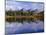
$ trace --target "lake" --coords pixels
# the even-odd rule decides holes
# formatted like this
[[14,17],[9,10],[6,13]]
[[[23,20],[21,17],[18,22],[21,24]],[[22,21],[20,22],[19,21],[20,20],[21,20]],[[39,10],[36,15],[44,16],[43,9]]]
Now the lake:
[[6,29],[6,32],[4,32],[8,35],[9,34],[17,34],[30,33],[35,33],[40,32],[44,32],[44,22],[39,20],[34,20],[36,21],[32,21],[28,22],[29,21],[17,22],[18,21],[14,22],[6,22],[6,27],[5,25]]

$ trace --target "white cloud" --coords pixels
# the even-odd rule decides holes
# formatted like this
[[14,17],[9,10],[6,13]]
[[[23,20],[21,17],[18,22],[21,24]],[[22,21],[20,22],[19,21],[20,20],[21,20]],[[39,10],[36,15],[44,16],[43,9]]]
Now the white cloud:
[[[9,0],[8,1],[6,0],[6,8],[7,10],[12,9],[12,10],[18,9],[18,8],[21,9],[21,8],[26,8],[26,9],[29,8],[30,6],[28,7],[28,5],[25,5],[20,3],[15,2],[15,0],[10,0],[10,1]],[[16,1],[40,1],[40,2],[44,0],[16,0]],[[35,7],[36,8],[36,6],[39,7],[39,5],[37,6],[37,4],[35,5],[35,4],[33,4],[33,7]],[[43,5],[40,5],[40,9],[43,9]],[[19,6],[19,5],[22,5],[22,6]],[[18,4],[16,5],[16,4]],[[22,6],[24,6],[22,7]],[[31,8],[32,8],[32,7]],[[41,8],[42,7],[42,8]]]

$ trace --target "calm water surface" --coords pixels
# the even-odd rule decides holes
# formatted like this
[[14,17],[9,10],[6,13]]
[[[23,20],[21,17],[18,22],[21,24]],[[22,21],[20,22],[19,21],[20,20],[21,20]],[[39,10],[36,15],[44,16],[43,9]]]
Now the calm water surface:
[[44,30],[44,22],[39,20],[37,20],[33,22],[32,21],[28,22],[27,21],[23,21],[23,23],[19,22],[6,22],[6,34],[17,34],[26,33],[30,33],[39,32],[43,32]]

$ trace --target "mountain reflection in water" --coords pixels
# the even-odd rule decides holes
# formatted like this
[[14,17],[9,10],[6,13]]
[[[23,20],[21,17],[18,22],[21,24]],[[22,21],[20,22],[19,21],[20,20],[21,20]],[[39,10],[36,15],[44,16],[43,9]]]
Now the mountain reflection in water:
[[33,22],[31,21],[27,22],[29,21],[23,21],[23,25],[22,22],[16,22],[18,21],[14,22],[6,22],[6,34],[18,34],[27,33],[31,33],[40,32],[44,32],[44,22],[39,20],[37,20]]

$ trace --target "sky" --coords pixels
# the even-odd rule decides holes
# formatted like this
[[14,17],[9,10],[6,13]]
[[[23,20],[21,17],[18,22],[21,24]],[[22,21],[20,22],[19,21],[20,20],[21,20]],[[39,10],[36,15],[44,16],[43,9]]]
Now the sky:
[[44,2],[44,0],[15,0],[18,1],[26,1],[37,2]]
[[[23,8],[26,10],[30,9],[33,10],[38,9],[39,10],[43,10],[43,6],[45,6],[41,3],[30,3],[33,2],[43,2],[43,0],[34,0],[36,1],[30,0],[6,0],[6,10],[12,9],[13,10],[19,10]],[[24,2],[16,2],[18,1],[26,1]]]

